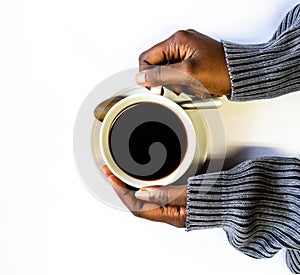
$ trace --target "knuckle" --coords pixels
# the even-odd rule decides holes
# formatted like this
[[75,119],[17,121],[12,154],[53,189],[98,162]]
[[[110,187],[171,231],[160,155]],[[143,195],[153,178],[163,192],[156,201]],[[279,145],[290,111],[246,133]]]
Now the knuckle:
[[142,52],[139,56],[139,64],[141,64],[145,62],[146,60],[147,55],[147,51]]
[[132,210],[131,213],[136,217],[140,218],[141,216],[141,211],[136,210]]
[[162,70],[161,66],[156,66],[153,69],[149,70],[149,71],[145,76],[147,84],[148,82],[151,85],[162,84],[162,80],[163,78],[162,74]]
[[160,206],[161,216],[163,217],[167,217],[169,214],[169,208],[167,206],[163,205]]
[[179,30],[175,32],[174,35],[175,38],[182,39],[182,38],[187,36],[188,35],[188,31],[184,30]]
[[159,200],[163,205],[167,205],[166,204],[170,203],[169,198],[169,193],[167,188],[160,188],[159,193]]
[[162,67],[160,66],[156,66],[155,70],[153,71],[154,73],[154,77],[157,81],[161,82],[162,78]]
[[157,201],[157,192],[153,191],[154,192],[149,192],[149,198],[151,202],[153,202]]
[[142,217],[143,212],[142,207],[143,207],[143,203],[139,200],[135,200],[129,210],[130,210],[133,215],[137,217]]
[[192,63],[188,60],[182,62],[181,67],[182,79],[185,85],[189,86],[193,86],[195,84],[196,80],[195,78],[196,74],[195,69]]
[[191,74],[192,72],[193,74],[194,67],[190,61],[188,60],[184,60],[186,61],[181,63],[182,69],[183,72]]
[[197,36],[202,34],[193,29],[187,29],[187,31],[190,35],[195,36],[196,35]]
[[167,204],[168,204],[168,194],[167,190],[166,190],[162,187],[160,187],[160,188],[154,191],[150,192],[149,197],[150,197],[150,201],[158,203],[163,206]]

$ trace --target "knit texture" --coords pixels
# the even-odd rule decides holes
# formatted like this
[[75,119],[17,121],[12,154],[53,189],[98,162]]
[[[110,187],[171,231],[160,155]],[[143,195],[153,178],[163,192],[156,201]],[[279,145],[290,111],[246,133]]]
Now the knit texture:
[[222,41],[231,81],[232,90],[230,99],[234,101],[245,101],[261,99],[272,98],[292,92],[300,90],[300,5],[297,5],[294,9],[287,14],[269,42],[262,44],[246,45],[242,45],[226,41]]
[[[244,162],[230,170],[217,173],[198,175],[189,179],[188,184],[186,230],[213,228],[223,228],[231,245],[248,256],[256,258],[268,258],[274,256],[281,248],[286,248],[286,264],[293,273],[300,274],[300,160],[296,158],[266,157]],[[300,90],[300,3],[285,16],[278,29],[268,43],[256,45],[241,45],[222,40],[232,87],[231,100],[238,101],[245,101],[272,98]]]
[[299,272],[299,262],[300,246],[300,160],[296,158],[266,157],[244,162],[228,171],[200,175],[190,178],[188,182],[187,216],[186,227],[187,231],[196,229],[217,228],[224,228],[231,245],[245,254],[255,258],[267,258],[271,257],[284,247],[288,249],[287,258],[287,263],[292,271]]

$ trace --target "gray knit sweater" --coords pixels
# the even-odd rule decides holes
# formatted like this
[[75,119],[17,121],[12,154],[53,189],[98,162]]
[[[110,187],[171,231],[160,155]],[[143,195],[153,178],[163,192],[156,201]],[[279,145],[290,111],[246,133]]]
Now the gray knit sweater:
[[[217,173],[207,174],[191,177],[188,182],[187,216],[186,225],[187,231],[196,229],[215,228],[224,228],[230,244],[245,254],[255,258],[270,258],[282,248],[286,248],[286,263],[292,272],[300,275],[300,162],[299,158],[265,157],[244,162],[230,170]],[[222,41],[224,48],[232,86],[231,100],[238,101],[244,101],[271,98],[292,92],[300,91],[300,3],[288,13],[269,42],[257,45],[241,45],[225,41]]]

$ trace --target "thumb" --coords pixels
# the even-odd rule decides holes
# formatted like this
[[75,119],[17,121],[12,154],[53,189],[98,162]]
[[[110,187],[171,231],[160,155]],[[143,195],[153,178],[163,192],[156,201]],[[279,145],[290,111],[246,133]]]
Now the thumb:
[[156,203],[163,205],[165,205],[186,206],[187,192],[187,187],[186,185],[183,185],[179,186],[150,186],[139,189],[135,194],[136,198],[144,201]]
[[183,62],[166,65],[160,65],[154,66],[150,69],[144,70],[136,74],[136,80],[137,84],[143,86],[147,87],[164,86],[172,84],[190,85],[196,81],[196,80],[192,78],[189,74],[185,73],[183,69],[183,65],[184,61]]

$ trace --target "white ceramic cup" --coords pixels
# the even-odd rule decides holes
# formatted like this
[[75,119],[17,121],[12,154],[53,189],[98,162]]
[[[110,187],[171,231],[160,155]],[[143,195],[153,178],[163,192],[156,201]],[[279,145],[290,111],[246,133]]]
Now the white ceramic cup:
[[[131,94],[125,97],[113,105],[106,114],[104,118],[100,129],[99,140],[100,151],[104,161],[113,174],[128,185],[138,188],[151,185],[165,185],[179,181],[185,181],[190,176],[194,176],[206,159],[208,150],[208,132],[206,123],[204,118],[198,108],[214,108],[218,107],[218,103],[213,100],[207,101],[202,101],[200,105],[197,102],[194,106],[191,101],[188,105],[186,98],[181,101],[169,91],[164,96],[156,94],[159,89],[153,89],[151,93],[145,92],[145,88],[139,87],[135,87],[130,90]],[[112,128],[118,117],[129,108],[141,103],[151,103],[158,104],[162,106],[175,114],[184,127],[186,138],[186,149],[177,168],[169,174],[157,179],[147,180],[147,177],[142,179],[131,175],[124,171],[116,162],[113,156],[110,146],[110,136]],[[126,156],[130,157],[129,148],[122,148],[127,152]],[[185,102],[186,107],[180,106],[179,102]],[[129,134],[124,136],[125,140],[130,134],[131,130],[129,128]],[[179,100],[176,104],[174,98]],[[132,158],[127,161],[134,161]]]

